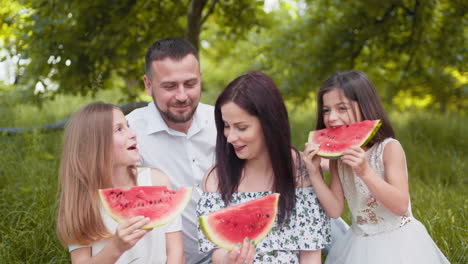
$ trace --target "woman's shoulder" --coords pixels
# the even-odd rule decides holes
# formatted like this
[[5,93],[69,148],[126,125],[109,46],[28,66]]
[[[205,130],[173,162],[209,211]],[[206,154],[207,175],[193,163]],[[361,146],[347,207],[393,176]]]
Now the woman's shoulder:
[[216,166],[214,165],[206,171],[205,175],[203,176],[202,183],[203,192],[214,193],[214,192],[218,192],[218,178]]

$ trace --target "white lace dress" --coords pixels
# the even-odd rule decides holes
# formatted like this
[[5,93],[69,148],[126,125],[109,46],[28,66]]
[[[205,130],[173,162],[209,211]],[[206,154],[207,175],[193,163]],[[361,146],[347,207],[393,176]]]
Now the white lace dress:
[[[344,263],[349,264],[368,264],[422,263],[426,264],[435,263],[449,263],[431,238],[423,225],[412,216],[410,203],[407,212],[404,216],[398,216],[394,214],[375,199],[363,181],[353,173],[350,167],[338,161],[338,170],[340,179],[342,183],[345,197],[352,216],[352,226],[341,240],[335,242],[326,260],[326,264]],[[366,153],[369,164],[381,177],[385,179],[383,162],[382,158],[385,145],[394,139],[388,138],[382,142],[371,147]]]

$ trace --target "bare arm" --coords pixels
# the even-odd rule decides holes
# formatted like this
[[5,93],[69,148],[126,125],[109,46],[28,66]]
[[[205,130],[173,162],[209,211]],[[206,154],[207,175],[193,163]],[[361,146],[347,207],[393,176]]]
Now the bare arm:
[[[174,263],[175,264],[181,264],[185,263],[184,249],[183,244],[183,238],[182,231],[176,231],[174,232],[169,232],[165,234],[166,242],[166,247],[167,263],[170,264]],[[172,184],[169,178],[165,173],[158,169],[152,167],[152,181],[153,185],[163,186],[167,186],[168,189],[172,189]]]
[[184,249],[183,244],[183,238],[182,231],[177,231],[175,232],[165,233],[166,239],[166,245],[167,263],[170,264],[181,264],[185,263]]
[[204,176],[202,180],[202,186],[203,192],[217,192],[218,190],[218,179],[217,172],[216,168],[212,167],[209,169],[208,169]]
[[352,167],[356,174],[362,179],[376,199],[388,209],[397,215],[403,215],[408,211],[409,197],[409,193],[408,178],[406,168],[406,162],[404,150],[400,144],[396,141],[391,141],[385,147],[383,156],[385,179],[380,178],[377,174],[369,165],[365,156],[365,152],[360,148],[351,148],[345,152],[342,161]]
[[301,250],[300,253],[300,260],[299,258],[300,264],[318,264],[322,263],[321,258],[321,250]]
[[306,147],[303,155],[303,159],[306,165],[311,183],[314,188],[314,191],[318,198],[327,215],[333,218],[337,218],[341,216],[344,206],[344,196],[340,180],[338,174],[336,161],[330,161],[330,173],[331,177],[330,182],[330,186],[325,182],[320,168],[321,158],[316,155],[319,149],[319,145],[308,143],[306,143]]

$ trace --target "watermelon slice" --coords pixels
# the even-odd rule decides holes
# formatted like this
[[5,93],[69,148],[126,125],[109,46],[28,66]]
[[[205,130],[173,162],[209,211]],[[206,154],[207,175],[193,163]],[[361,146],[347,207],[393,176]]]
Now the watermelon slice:
[[318,155],[327,158],[337,158],[342,156],[343,151],[352,146],[365,146],[373,137],[381,126],[382,122],[379,120],[366,120],[364,121],[332,128],[323,129],[310,132],[308,141],[321,145],[317,154]]
[[142,227],[142,229],[148,229],[164,225],[172,221],[176,216],[180,215],[190,201],[192,192],[192,187],[182,187],[176,191],[170,190],[165,186],[138,186],[125,190],[117,188],[100,189],[99,193],[102,204],[107,213],[116,221],[120,223],[136,216],[144,216],[150,219],[149,223]]
[[207,237],[215,244],[224,249],[231,250],[240,242],[244,241],[247,236],[251,242],[253,240],[255,245],[265,238],[272,228],[276,218],[278,206],[279,194],[275,193],[257,199],[240,204],[232,206],[204,215],[199,218],[201,228]]

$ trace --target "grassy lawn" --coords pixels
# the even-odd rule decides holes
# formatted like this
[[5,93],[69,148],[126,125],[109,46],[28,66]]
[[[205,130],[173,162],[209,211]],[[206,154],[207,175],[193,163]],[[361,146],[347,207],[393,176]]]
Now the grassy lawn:
[[[454,115],[447,116],[425,113],[414,113],[410,114],[392,113],[391,118],[394,123],[397,135],[406,151],[409,170],[410,191],[414,216],[425,225],[433,239],[452,263],[468,263],[466,251],[468,233],[467,209],[468,203],[466,193],[467,182],[466,177],[468,171],[466,165],[468,145],[466,134],[468,127],[467,118]],[[37,132],[12,136],[0,135],[0,220],[0,263],[69,263],[68,253],[58,242],[54,231],[57,200],[57,169],[60,156],[62,136],[60,132],[42,133]],[[6,109],[0,107],[1,127],[35,125],[57,121],[76,109],[82,102],[66,101],[66,104],[54,106],[64,110],[58,113],[52,109],[39,112],[33,108],[17,113],[15,109],[9,108],[9,118],[3,119]],[[313,127],[314,111],[306,108],[290,108],[291,120],[293,131],[294,144],[302,150],[307,137],[307,132]],[[349,223],[349,213],[343,216]]]

